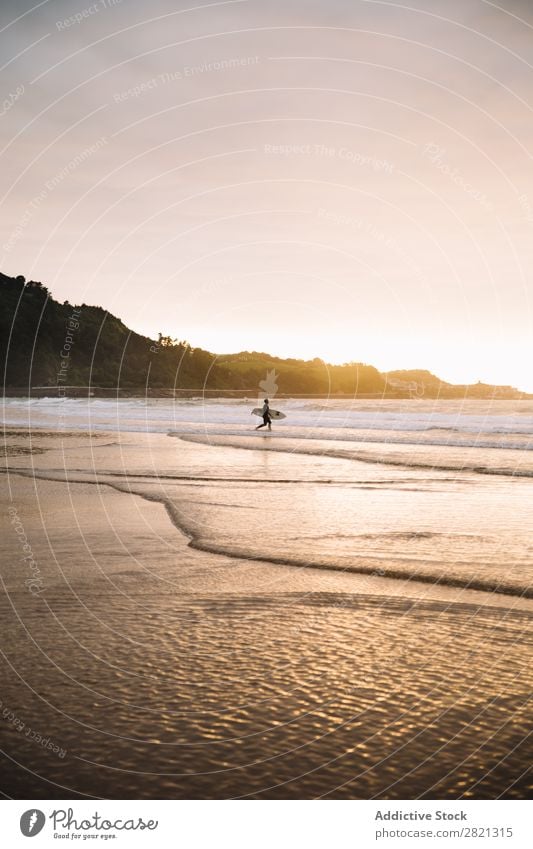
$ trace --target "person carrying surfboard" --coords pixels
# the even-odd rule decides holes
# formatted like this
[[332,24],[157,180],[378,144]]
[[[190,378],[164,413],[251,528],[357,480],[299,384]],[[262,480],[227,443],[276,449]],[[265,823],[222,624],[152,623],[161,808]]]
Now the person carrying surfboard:
[[264,403],[261,412],[263,419],[263,423],[255,428],[257,430],[267,426],[269,431],[271,430],[271,422],[272,420],[270,415],[269,400],[264,398]]

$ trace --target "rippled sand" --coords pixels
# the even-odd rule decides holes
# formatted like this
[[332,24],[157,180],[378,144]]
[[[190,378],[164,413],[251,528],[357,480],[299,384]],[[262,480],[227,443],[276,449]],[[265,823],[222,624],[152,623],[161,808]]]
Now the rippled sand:
[[[0,545],[3,587],[0,605],[4,631],[2,667],[2,744],[7,760],[7,794],[17,797],[311,798],[396,798],[523,798],[528,791],[530,709],[531,601],[510,595],[389,579],[376,570],[365,574],[293,566],[193,549],[189,544],[191,534],[210,540],[222,534],[235,546],[243,526],[260,551],[260,511],[277,517],[278,527],[262,528],[270,547],[278,545],[288,521],[276,503],[280,474],[293,480],[296,462],[300,481],[312,472],[316,495],[292,496],[323,511],[321,480],[353,481],[356,471],[349,461],[302,458],[268,467],[273,458],[225,447],[188,443],[161,435],[98,436],[13,433],[9,438]],[[33,596],[25,583],[30,569],[9,506],[13,508],[39,570],[42,592]],[[251,477],[254,467],[259,487],[251,502],[241,479]],[[291,536],[306,536],[305,522]],[[270,477],[268,493],[260,482]],[[331,534],[338,527],[331,513]]]

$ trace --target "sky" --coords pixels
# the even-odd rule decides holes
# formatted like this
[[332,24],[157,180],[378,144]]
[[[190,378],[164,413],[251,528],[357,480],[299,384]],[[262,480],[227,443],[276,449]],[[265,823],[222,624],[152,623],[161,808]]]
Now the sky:
[[101,305],[138,332],[154,337],[160,332],[220,354],[248,350],[337,362],[367,362],[382,370],[426,368],[448,381],[511,384],[532,392],[533,144],[533,4],[525,0],[406,0],[232,0],[228,2],[109,0],[2,1],[0,16],[2,87],[0,110],[0,271],[44,282],[58,300]]

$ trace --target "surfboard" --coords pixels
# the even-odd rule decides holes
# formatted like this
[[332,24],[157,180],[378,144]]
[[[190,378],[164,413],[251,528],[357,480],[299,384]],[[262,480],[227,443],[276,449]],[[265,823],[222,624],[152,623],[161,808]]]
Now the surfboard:
[[[285,414],[277,410],[269,409],[269,414],[272,419],[282,419],[287,418]],[[262,408],[254,408],[252,411],[252,415],[258,416],[262,418],[263,417]]]

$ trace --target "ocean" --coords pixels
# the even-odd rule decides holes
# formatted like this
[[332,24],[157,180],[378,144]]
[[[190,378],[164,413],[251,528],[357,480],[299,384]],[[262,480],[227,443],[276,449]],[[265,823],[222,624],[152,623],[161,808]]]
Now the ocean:
[[[120,470],[137,491],[165,483],[165,500],[175,519],[198,546],[221,553],[280,562],[362,572],[381,569],[385,575],[528,596],[533,582],[533,402],[287,400],[271,403],[285,412],[288,419],[274,423],[272,433],[253,432],[257,419],[249,414],[255,402],[243,400],[82,400],[46,399],[33,400],[5,399],[5,424],[84,432],[159,433],[168,435],[168,460],[159,454],[141,468]],[[116,469],[97,463],[98,478],[117,480]],[[217,510],[209,509],[217,492]]]

